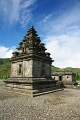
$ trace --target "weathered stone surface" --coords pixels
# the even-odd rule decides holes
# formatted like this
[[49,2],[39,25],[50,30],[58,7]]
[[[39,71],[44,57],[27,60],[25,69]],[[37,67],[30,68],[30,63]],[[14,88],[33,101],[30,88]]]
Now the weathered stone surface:
[[76,74],[72,72],[55,72],[52,74],[52,78],[58,81],[62,81],[65,87],[74,87],[72,86],[77,85],[76,78]]
[[51,64],[53,61],[51,57],[50,58],[50,53],[44,51],[46,50],[46,49],[43,43],[41,43],[41,41],[37,34],[36,33],[36,32],[33,26],[31,26],[31,27],[26,35],[23,39],[22,42],[19,43],[19,47],[16,49],[18,50],[17,52],[13,52],[13,55],[11,59],[11,74],[9,79],[5,81],[7,87],[11,87],[12,89],[17,88],[23,91],[25,91],[22,89],[30,90],[32,90],[28,92],[32,94],[34,93],[36,93],[32,91],[41,92],[45,90],[48,91],[46,90],[54,89],[56,86],[56,81],[53,81],[55,80],[51,78]]

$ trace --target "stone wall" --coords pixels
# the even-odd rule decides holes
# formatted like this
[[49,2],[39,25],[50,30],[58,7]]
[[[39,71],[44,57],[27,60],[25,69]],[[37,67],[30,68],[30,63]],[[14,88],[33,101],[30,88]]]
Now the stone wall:
[[51,77],[51,65],[47,63],[43,62],[45,61],[33,60],[23,60],[22,62],[18,62],[14,63],[11,64],[11,77]]
[[52,78],[55,80],[59,80],[59,76],[54,75],[54,77],[52,74]]
[[63,82],[67,82],[65,81],[69,82],[72,81],[72,75],[63,75],[63,80],[62,78]]
[[69,72],[55,72],[52,74],[52,78],[56,80],[60,80],[60,79],[64,82],[76,82],[76,76],[75,78],[76,74],[75,73]]
[[27,61],[20,62],[12,63],[11,66],[11,77],[32,77],[32,67],[33,61],[31,60]]
[[45,65],[45,69],[46,77],[51,77],[51,64],[47,63]]
[[11,75],[9,76],[13,77],[17,77],[18,75],[18,67],[17,63],[11,63]]
[[[45,75],[45,63],[43,67],[43,62],[38,60],[34,60],[33,65],[33,77],[43,77],[41,76]],[[44,67],[43,69],[41,68]]]
[[51,65],[50,64],[43,62],[45,61],[34,60],[33,65],[33,77],[51,77]]
[[28,60],[30,61],[26,60],[28,61],[23,61],[23,77],[32,77],[32,75],[33,77],[32,72],[33,60]]

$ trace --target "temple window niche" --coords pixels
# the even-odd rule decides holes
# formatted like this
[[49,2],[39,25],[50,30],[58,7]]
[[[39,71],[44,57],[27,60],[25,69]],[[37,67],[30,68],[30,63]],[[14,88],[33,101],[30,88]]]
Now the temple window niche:
[[22,52],[24,52],[24,48],[23,47]]
[[23,73],[22,72],[22,64],[19,64],[19,74]]

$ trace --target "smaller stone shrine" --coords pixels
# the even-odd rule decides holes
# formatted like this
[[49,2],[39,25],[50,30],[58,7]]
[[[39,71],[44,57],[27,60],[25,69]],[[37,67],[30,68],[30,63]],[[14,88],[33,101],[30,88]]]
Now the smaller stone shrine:
[[24,37],[22,41],[22,42],[19,43],[19,47],[17,49],[18,51],[12,53],[13,55],[10,60],[11,62],[11,73],[10,78],[4,81],[6,85],[7,88],[11,88],[11,89],[20,91],[25,93],[31,96],[35,96],[36,94],[45,92],[50,91],[56,88],[56,82],[51,76],[51,65],[53,61],[51,57],[50,58],[50,53],[46,52],[45,53],[46,49],[43,43],[41,43],[40,36],[39,38],[33,26],[31,26],[28,32]]
[[76,81],[76,74],[72,72],[62,71],[64,72],[56,72],[52,73],[52,78],[56,80],[57,81],[62,81],[62,82],[64,85],[64,87],[73,87],[78,85],[78,83]]

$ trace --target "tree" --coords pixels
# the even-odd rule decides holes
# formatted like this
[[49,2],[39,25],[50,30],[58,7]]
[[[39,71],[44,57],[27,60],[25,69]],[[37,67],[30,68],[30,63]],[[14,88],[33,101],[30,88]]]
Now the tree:
[[4,61],[0,60],[0,64],[3,64],[3,62]]

